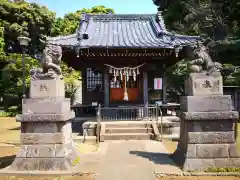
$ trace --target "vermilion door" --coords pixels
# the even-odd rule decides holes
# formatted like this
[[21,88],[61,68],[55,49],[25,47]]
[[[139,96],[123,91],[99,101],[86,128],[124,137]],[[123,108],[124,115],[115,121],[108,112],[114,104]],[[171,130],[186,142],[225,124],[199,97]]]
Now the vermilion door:
[[[125,80],[125,77],[123,77],[123,80],[117,79],[116,83],[115,81],[114,83],[113,78],[111,78],[110,83],[110,103],[117,103],[126,102],[130,102],[134,103],[135,102],[137,103],[141,97],[140,86],[139,80],[138,78],[135,82],[132,77],[130,77],[128,82],[126,84]],[[125,84],[125,82],[127,87],[128,97],[128,101],[124,101]]]

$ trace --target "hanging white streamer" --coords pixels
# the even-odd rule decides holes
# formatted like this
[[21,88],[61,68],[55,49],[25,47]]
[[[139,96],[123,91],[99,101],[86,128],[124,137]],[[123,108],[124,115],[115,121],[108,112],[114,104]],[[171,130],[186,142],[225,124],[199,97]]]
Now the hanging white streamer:
[[123,78],[122,71],[120,71],[120,79],[122,82]]
[[137,69],[137,75],[139,75],[140,74],[139,69],[138,67]]
[[133,74],[133,78],[135,82],[136,80],[136,73],[134,69]]
[[114,75],[114,82],[116,82],[116,70],[113,71]]
[[[123,74],[125,77],[125,82],[126,80],[125,85],[129,80],[129,76],[133,76],[133,80],[136,81],[137,75],[139,75],[140,74],[139,69],[141,67],[145,64],[145,63],[138,66],[134,67],[128,67],[118,68],[108,64],[104,64],[109,67],[109,71],[110,75],[112,72],[114,77],[114,82],[116,82],[117,78],[117,76],[120,76],[120,80],[123,81]],[[125,87],[124,100],[127,100],[128,98],[128,96],[126,88]]]

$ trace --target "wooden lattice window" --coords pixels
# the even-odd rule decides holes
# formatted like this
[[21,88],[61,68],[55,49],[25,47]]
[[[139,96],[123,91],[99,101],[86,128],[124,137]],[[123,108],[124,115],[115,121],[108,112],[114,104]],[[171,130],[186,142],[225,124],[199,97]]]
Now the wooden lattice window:
[[86,88],[88,92],[102,92],[103,90],[103,74],[100,72],[93,71],[93,69],[91,68],[87,68],[86,71]]

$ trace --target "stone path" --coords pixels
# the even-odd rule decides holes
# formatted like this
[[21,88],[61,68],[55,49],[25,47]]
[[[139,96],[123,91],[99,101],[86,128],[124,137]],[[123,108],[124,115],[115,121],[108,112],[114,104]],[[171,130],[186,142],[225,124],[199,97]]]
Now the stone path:
[[132,180],[155,180],[155,174],[182,174],[182,172],[173,162],[168,156],[166,150],[161,142],[153,141],[134,141],[106,141],[102,143],[100,148],[100,152],[96,153],[92,153],[87,155],[83,158],[81,169],[87,172],[92,172],[96,173],[95,180],[123,180],[127,179]]

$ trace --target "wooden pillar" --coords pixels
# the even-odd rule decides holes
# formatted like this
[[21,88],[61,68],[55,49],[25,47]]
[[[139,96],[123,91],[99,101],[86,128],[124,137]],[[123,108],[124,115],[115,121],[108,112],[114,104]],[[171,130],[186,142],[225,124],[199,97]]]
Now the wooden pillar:
[[148,105],[148,76],[147,72],[143,72],[143,96],[144,106],[147,107]]
[[107,108],[109,105],[109,97],[110,93],[109,92],[109,74],[107,69],[104,69],[104,104]]
[[166,103],[167,99],[167,95],[166,88],[167,90],[166,85],[167,85],[166,76],[166,66],[167,65],[163,64],[163,70],[164,70],[162,78],[163,88],[162,92],[163,94],[162,93],[163,97],[163,103]]
[[87,104],[86,101],[86,95],[87,81],[86,72],[86,68],[82,68],[81,70],[82,80],[82,104],[85,104],[83,105]]
[[148,104],[148,76],[147,72],[143,72],[143,96],[144,106],[145,107],[144,110],[143,114],[144,112],[144,117],[147,117],[148,115],[148,108],[147,110]]

